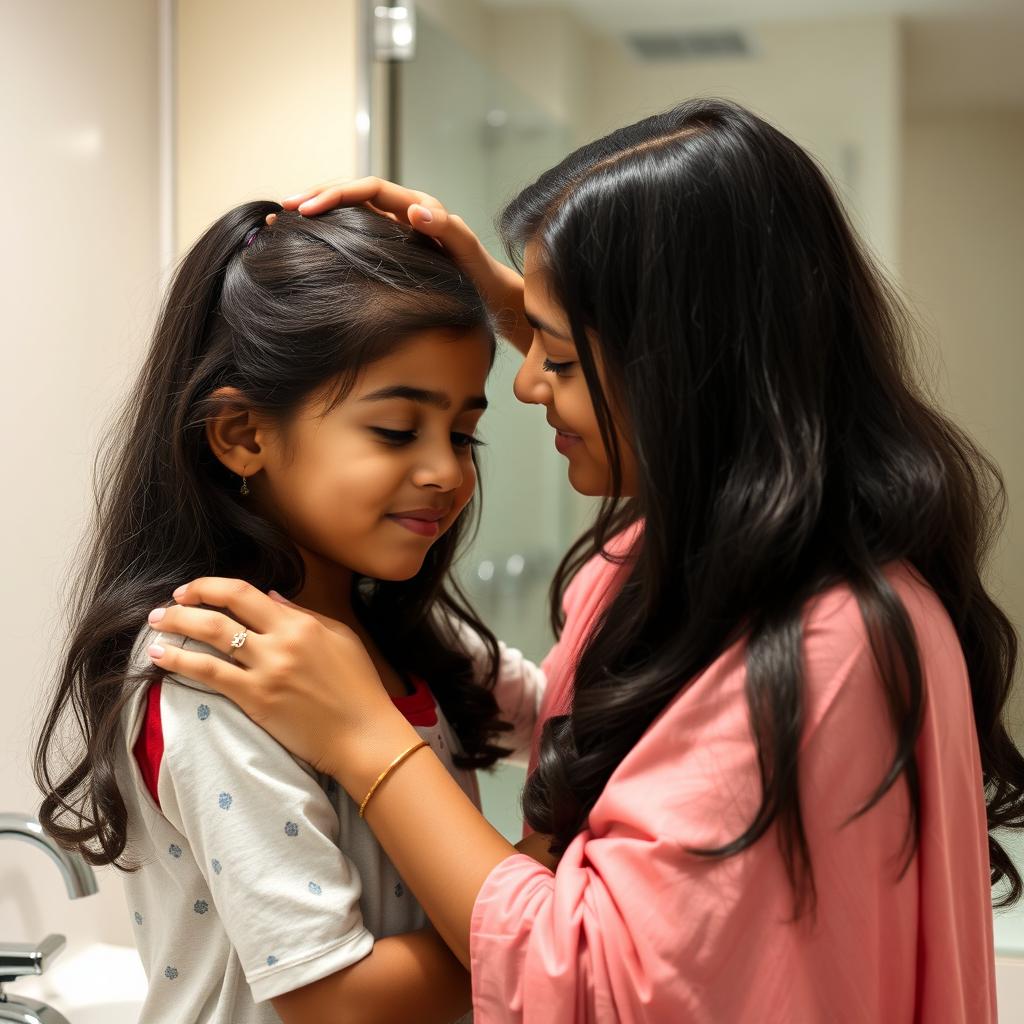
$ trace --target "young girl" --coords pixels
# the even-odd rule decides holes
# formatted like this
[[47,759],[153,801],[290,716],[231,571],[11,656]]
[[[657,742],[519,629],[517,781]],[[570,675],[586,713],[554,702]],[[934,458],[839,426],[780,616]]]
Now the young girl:
[[[1001,488],[996,467],[918,391],[907,360],[908,328],[897,301],[861,250],[827,181],[806,153],[767,123],[732,103],[694,100],[581,148],[526,189],[504,213],[503,232],[525,275],[497,266],[463,224],[430,198],[374,179],[327,190],[300,208],[314,214],[339,203],[368,201],[438,238],[473,277],[527,354],[515,386],[520,399],[543,406],[574,488],[607,498],[602,515],[559,575],[565,629],[546,663],[550,681],[523,802],[529,826],[551,835],[560,860],[554,873],[494,835],[430,750],[410,751],[416,736],[396,712],[359,640],[230,579],[182,581],[172,618],[195,637],[214,641],[245,625],[259,631],[261,648],[221,673],[211,657],[153,651],[154,662],[214,683],[294,750],[322,765],[366,808],[367,821],[461,961],[472,967],[476,1024],[665,1023],[988,1024],[996,1020],[990,886],[1007,903],[1019,898],[1022,880],[1001,842],[1001,830],[1024,826],[1024,762],[1001,719],[1015,668],[1016,634],[980,579]],[[287,640],[304,619],[311,623],[298,651]],[[461,857],[458,879],[445,878],[444,865]],[[286,678],[273,666],[289,650]]]
[[[260,647],[260,638],[238,630],[222,653],[160,625],[161,608],[140,633],[139,622],[181,577],[207,572],[236,576],[262,589],[276,588],[310,609],[344,623],[363,639],[395,710],[437,755],[469,801],[480,802],[473,769],[492,765],[497,757],[528,745],[544,678],[515,652],[501,649],[463,603],[449,574],[476,487],[475,446],[495,344],[486,308],[469,280],[431,240],[365,210],[341,210],[314,222],[291,213],[263,226],[277,204],[249,203],[221,217],[197,242],[177,271],[144,366],[108,453],[96,537],[84,571],[76,625],[37,754],[44,827],[95,863],[122,866],[137,940],[151,985],[141,1020],[149,1024],[405,1020],[449,1022],[469,1007],[468,975],[439,938],[345,791],[292,757],[231,703],[182,672],[154,671],[145,651],[153,646],[216,654],[224,666]],[[60,722],[73,715],[84,733],[85,750],[69,770],[53,775]]]

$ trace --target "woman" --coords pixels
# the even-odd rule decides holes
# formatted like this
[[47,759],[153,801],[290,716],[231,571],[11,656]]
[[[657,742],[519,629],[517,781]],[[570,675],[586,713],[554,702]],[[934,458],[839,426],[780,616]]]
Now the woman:
[[990,885],[1003,881],[1006,902],[1019,898],[1021,877],[990,830],[1022,827],[1024,763],[1001,721],[1016,659],[1016,634],[979,579],[1001,483],[994,465],[916,391],[907,362],[908,325],[896,300],[861,249],[820,169],[797,145],[743,108],[721,101],[690,101],[581,148],[526,189],[503,214],[502,233],[524,271],[522,278],[488,257],[470,231],[430,197],[371,179],[294,198],[288,205],[312,215],[343,203],[366,203],[435,237],[469,273],[526,358],[515,385],[519,398],[543,405],[576,490],[605,497],[596,523],[564,560],[552,593],[565,625],[545,667],[550,679],[524,797],[525,820],[552,854],[551,868],[518,853],[486,823],[394,711],[367,655],[346,629],[231,580],[200,578],[181,587],[164,626],[226,650],[241,628],[249,632],[233,663],[177,651],[157,663],[221,689],[277,738],[344,786],[451,949],[471,970],[477,1023],[596,1021],[994,1021]]

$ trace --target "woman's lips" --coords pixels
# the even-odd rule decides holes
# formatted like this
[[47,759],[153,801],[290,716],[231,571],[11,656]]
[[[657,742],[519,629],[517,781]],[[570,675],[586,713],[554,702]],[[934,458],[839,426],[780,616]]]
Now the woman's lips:
[[581,436],[561,431],[556,428],[555,443],[556,448],[562,455],[567,455],[570,449],[571,449],[582,441]]

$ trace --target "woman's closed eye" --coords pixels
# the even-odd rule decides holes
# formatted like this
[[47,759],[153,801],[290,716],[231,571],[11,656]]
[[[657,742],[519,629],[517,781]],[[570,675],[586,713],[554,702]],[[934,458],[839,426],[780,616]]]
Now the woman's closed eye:
[[[380,427],[372,427],[371,430],[391,445],[398,446],[408,444],[416,440],[417,432],[413,430],[397,430]],[[456,448],[467,449],[483,446],[485,442],[472,435],[460,432],[453,432],[451,436],[453,444]]]
[[542,364],[542,369],[546,372],[550,372],[559,375],[566,373],[569,369],[575,365],[575,361],[555,362],[545,357]]

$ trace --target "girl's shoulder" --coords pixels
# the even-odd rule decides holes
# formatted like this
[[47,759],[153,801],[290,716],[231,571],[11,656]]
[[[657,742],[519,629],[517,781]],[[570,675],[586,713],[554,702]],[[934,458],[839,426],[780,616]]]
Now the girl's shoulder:
[[[234,702],[199,681],[176,673],[166,673],[134,693],[126,705],[121,719],[128,753],[139,765],[144,780],[158,806],[162,806],[157,783],[161,775],[174,778],[177,794],[193,786],[195,772],[200,768],[223,777],[232,777],[242,766],[284,779],[294,774],[309,790],[317,786],[314,770],[277,743]],[[175,634],[164,633],[148,625],[141,628],[132,649],[133,669],[137,672],[152,666],[145,649],[152,643],[175,646],[229,661],[230,657],[208,644]]]
[[[194,748],[196,722],[205,724],[204,734],[216,735],[220,744],[230,740],[242,747],[275,742],[231,700],[198,680],[176,673],[163,673],[151,684],[140,688],[126,705],[121,719],[128,738],[160,732],[159,749],[167,759],[181,748],[182,756],[189,756]],[[181,635],[162,632],[146,623],[140,630],[133,645],[129,672],[138,674],[154,666],[146,652],[151,643],[176,647],[230,661],[230,657],[209,644]]]
[[[163,632],[146,622],[140,629],[133,644],[129,668],[136,672],[151,667],[152,663],[146,652],[150,645],[171,646],[213,656],[221,660],[230,661],[229,655],[206,643],[192,638],[176,634]],[[216,693],[201,682],[176,675],[167,675],[167,680],[212,694]]]

